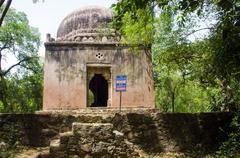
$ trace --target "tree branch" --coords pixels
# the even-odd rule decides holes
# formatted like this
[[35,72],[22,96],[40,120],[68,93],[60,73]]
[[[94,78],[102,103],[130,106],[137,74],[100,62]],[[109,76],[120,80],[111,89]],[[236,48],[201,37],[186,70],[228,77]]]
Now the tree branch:
[[0,2],[0,6],[1,8],[5,0],[1,0]]
[[[5,15],[6,17],[6,14],[11,4],[12,0],[8,0],[6,5],[0,17],[0,26],[1,28]],[[1,1],[1,3],[2,3],[2,2]]]
[[34,57],[27,57],[21,60],[15,64],[11,66],[5,71],[3,72],[3,76],[4,76],[11,71],[14,67],[18,66],[22,63],[26,61],[30,60]]
[[37,74],[38,72],[38,71],[33,69],[33,68],[22,65],[20,66],[26,69],[30,70],[34,73]]
[[7,46],[9,44],[5,43],[1,48],[0,46],[0,52],[1,52],[5,49],[9,49],[11,47]]
[[211,28],[210,27],[206,28],[202,28],[197,30],[195,30],[185,36],[186,37],[187,37],[199,31],[206,30],[213,30],[215,28]]

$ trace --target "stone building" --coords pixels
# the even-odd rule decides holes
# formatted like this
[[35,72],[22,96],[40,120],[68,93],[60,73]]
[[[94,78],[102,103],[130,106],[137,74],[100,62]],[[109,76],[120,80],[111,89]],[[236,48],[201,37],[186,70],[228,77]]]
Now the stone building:
[[[152,73],[152,64],[150,51],[145,49],[141,49],[141,46],[134,46],[120,43],[120,37],[114,29],[107,28],[107,24],[112,20],[113,14],[110,9],[94,6],[82,8],[73,12],[63,19],[58,29],[56,41],[48,33],[45,45],[46,50],[45,54],[44,77],[44,87],[43,110],[73,110],[82,109],[90,107],[96,107],[119,108],[120,100],[120,92],[116,92],[116,77],[119,75],[127,75],[127,87],[125,92],[122,92],[122,108],[154,108],[154,91]],[[130,49],[133,47],[138,48],[138,51],[134,52],[135,49]]]

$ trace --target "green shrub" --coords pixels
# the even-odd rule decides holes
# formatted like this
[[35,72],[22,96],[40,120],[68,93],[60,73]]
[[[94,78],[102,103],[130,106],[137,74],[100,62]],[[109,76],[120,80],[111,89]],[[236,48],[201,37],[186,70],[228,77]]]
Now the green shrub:
[[229,135],[227,142],[226,140],[220,147],[218,152],[217,150],[217,156],[220,157],[235,158],[239,158],[240,156],[240,114],[239,111],[233,119],[231,125],[232,131]]

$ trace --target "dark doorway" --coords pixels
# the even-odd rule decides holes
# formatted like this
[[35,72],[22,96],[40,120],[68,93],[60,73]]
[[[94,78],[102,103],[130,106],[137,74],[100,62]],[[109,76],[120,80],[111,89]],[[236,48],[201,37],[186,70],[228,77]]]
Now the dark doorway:
[[95,74],[93,78],[90,80],[89,84],[89,88],[93,94],[93,98],[94,97],[92,104],[91,102],[90,105],[92,107],[105,107],[107,106],[108,96],[108,83],[106,79],[101,75],[103,74]]

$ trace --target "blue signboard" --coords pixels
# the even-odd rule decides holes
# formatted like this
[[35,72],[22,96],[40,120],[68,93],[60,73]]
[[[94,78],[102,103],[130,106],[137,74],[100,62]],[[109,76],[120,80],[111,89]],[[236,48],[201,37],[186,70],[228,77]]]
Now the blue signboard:
[[127,76],[125,75],[120,75],[116,76],[116,90],[117,92],[126,91],[127,81]]

